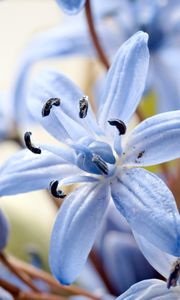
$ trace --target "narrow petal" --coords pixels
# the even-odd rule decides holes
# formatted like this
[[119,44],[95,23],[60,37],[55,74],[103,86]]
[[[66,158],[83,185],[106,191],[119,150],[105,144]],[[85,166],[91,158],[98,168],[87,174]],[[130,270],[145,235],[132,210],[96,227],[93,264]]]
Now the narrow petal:
[[70,14],[75,14],[79,12],[83,7],[85,3],[85,0],[69,0],[71,1],[63,0],[56,0],[60,7],[63,9],[65,13]]
[[64,177],[71,176],[74,174],[80,173],[80,170],[75,166],[69,164],[61,158],[53,154],[46,151],[43,151],[40,155],[31,153],[30,151],[25,149],[12,156],[0,169],[0,195],[10,195],[48,188],[50,181],[59,179],[63,179]]
[[178,210],[175,203],[174,197],[162,180],[155,175],[143,169],[137,168],[128,169],[124,168],[118,176],[114,180],[112,183],[112,196],[116,206],[127,220],[132,228],[138,233],[144,236],[152,243],[164,251],[176,256],[180,256],[180,219]]
[[133,232],[134,236],[137,242],[139,247],[143,254],[152,266],[161,274],[167,279],[169,277],[171,269],[173,264],[178,258],[178,257],[171,255],[166,252],[162,251],[151,243],[144,237],[143,236],[138,234],[134,231]]
[[138,283],[134,285],[127,291],[122,295],[119,297],[115,299],[118,300],[135,300],[133,299],[140,300],[151,300],[149,299],[158,300],[177,300],[179,299],[180,291],[180,287],[176,287],[171,289],[167,289],[166,283],[161,280],[153,279],[149,279],[151,280],[145,280]]
[[[89,105],[87,115],[85,118],[81,119],[79,116],[79,101],[83,96],[82,92],[67,78],[63,75],[55,71],[43,71],[34,81],[30,90],[28,98],[28,102],[30,110],[32,113],[49,132],[54,136],[61,141],[63,141],[69,138],[76,141],[83,137],[90,135],[94,136],[93,135],[98,132],[98,129],[91,108],[90,103]],[[50,98],[60,98],[60,106],[52,106],[49,115],[42,117],[42,109],[46,102]]]
[[8,240],[9,234],[9,223],[6,217],[0,208],[0,251],[2,251],[6,245]]
[[122,45],[117,53],[115,58],[108,73],[106,81],[106,86],[104,92],[101,103],[103,104],[99,111],[99,121],[102,126],[109,128],[110,126],[107,121],[110,119],[119,119],[127,123],[136,109],[137,106],[141,98],[143,92],[146,79],[146,75],[148,67],[149,59],[149,55],[148,51],[147,42],[148,37],[146,33],[138,32]]
[[124,151],[124,164],[134,166],[132,165],[147,166],[157,164],[174,159],[180,157],[180,150],[179,146],[180,142],[180,110],[178,111],[168,112],[157,115],[147,119],[139,124],[132,132],[130,136]]
[[78,189],[69,196],[64,202],[58,213],[53,229],[51,238],[50,249],[50,255],[49,259],[51,270],[55,277],[63,284],[69,284],[73,282],[82,270],[95,238],[109,203],[110,195],[108,185],[89,184]]

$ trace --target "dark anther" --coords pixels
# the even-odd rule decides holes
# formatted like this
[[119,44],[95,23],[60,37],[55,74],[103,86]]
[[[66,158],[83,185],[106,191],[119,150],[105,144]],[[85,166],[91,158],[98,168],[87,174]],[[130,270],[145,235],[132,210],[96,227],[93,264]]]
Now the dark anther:
[[52,195],[57,198],[62,198],[62,199],[66,197],[66,196],[62,190],[57,190],[58,184],[59,183],[58,180],[55,180],[51,182],[50,185],[50,190]]
[[108,123],[113,126],[116,126],[117,130],[118,128],[119,134],[120,135],[124,135],[126,132],[126,127],[125,123],[121,120],[117,119],[110,119],[112,120],[108,120]]
[[31,151],[36,154],[41,154],[41,149],[35,146],[31,143],[31,137],[32,133],[30,132],[25,132],[24,137],[25,144],[27,148]]
[[106,163],[99,155],[93,154],[92,162],[94,162],[99,169],[105,174],[108,175],[108,167]]
[[42,109],[42,117],[45,117],[49,115],[50,113],[50,111],[53,105],[55,106],[59,106],[60,104],[60,99],[58,98],[50,98],[44,105]]
[[177,259],[173,265],[171,272],[167,281],[167,287],[168,289],[173,286],[174,288],[177,284],[177,282],[180,275],[180,259]]
[[83,96],[81,100],[80,98],[79,105],[79,117],[81,118],[85,118],[87,114],[88,108],[88,98],[87,96]]

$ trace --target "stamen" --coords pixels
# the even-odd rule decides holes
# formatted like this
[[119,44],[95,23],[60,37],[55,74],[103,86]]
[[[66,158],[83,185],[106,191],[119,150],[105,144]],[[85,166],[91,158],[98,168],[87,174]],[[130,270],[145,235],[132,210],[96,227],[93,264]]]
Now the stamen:
[[31,141],[31,137],[29,137],[33,134],[30,132],[25,132],[24,137],[25,144],[27,148],[31,151],[36,154],[41,154],[41,150],[40,148],[35,146],[36,145],[33,145]]
[[121,120],[117,119],[110,119],[112,120],[108,120],[108,123],[113,126],[116,126],[117,130],[118,128],[119,134],[120,135],[124,135],[126,132],[126,127],[125,123]]
[[58,180],[54,180],[56,181],[52,181],[50,184],[50,190],[52,195],[57,198],[62,198],[62,199],[66,197],[66,196],[62,190],[57,190],[58,184],[59,183]]
[[173,265],[171,272],[167,281],[167,287],[168,289],[173,286],[174,288],[177,284],[177,282],[180,275],[180,259],[177,259]]
[[50,113],[50,111],[53,105],[56,106],[60,106],[60,99],[58,98],[50,98],[44,105],[42,109],[42,117],[45,117],[49,115]]
[[108,167],[106,163],[99,155],[93,154],[92,162],[94,162],[99,169],[105,174],[108,175]]
[[81,100],[80,98],[79,105],[79,117],[81,118],[85,118],[87,114],[88,108],[88,96],[83,96]]

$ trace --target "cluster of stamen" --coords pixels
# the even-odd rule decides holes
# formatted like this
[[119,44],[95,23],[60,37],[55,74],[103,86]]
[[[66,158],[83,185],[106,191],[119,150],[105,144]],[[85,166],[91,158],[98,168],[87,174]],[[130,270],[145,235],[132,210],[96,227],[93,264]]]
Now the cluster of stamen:
[[55,180],[50,183],[50,187],[51,195],[52,193],[53,197],[60,198],[62,199],[66,197],[66,196],[62,190],[58,190],[57,188],[59,183],[58,180]]
[[[100,170],[102,174],[108,175],[109,170],[108,167],[107,163],[103,160],[101,156],[94,153],[92,155],[92,163],[96,165],[96,167]],[[42,109],[42,117],[45,117],[49,115],[53,106],[60,106],[61,102],[62,101],[58,98],[50,98],[50,99],[46,101]],[[79,117],[82,119],[86,117],[87,116],[88,108],[88,96],[83,96],[79,101]],[[33,144],[32,145],[31,138],[31,132],[26,132],[24,136],[25,143],[27,148],[31,151],[36,154],[40,154],[41,153],[41,149]],[[107,121],[111,126],[115,126],[118,130],[120,136],[121,135],[125,134],[126,130],[126,126],[123,121],[122,121],[118,119],[112,119]],[[58,187],[58,182],[57,180],[50,182],[50,188],[51,194],[55,197],[59,198],[63,198],[66,196],[63,192],[63,191],[57,189]]]
[[171,272],[167,281],[167,287],[168,289],[173,286],[174,288],[177,284],[177,282],[179,278],[180,274],[180,259],[177,259],[174,263],[172,267]]

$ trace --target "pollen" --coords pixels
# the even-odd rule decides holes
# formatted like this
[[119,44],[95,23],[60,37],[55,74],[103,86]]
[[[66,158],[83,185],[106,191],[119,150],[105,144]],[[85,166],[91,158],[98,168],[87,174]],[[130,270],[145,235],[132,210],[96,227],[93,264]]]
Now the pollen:
[[60,106],[61,100],[58,98],[50,98],[44,105],[42,109],[42,117],[45,117],[49,115],[51,110],[52,106]]

